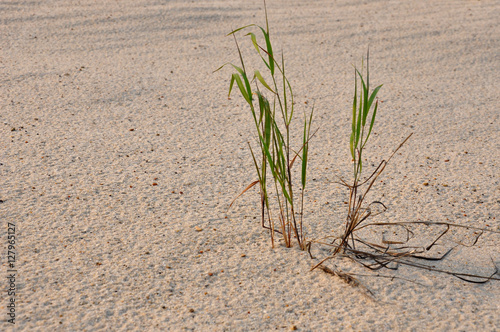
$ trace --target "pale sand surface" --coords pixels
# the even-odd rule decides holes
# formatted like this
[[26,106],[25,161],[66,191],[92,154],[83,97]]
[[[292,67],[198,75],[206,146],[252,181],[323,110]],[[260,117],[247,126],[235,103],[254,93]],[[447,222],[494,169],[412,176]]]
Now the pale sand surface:
[[[16,327],[17,331],[178,330],[287,330],[294,326],[299,330],[416,331],[494,331],[500,328],[500,282],[474,285],[446,275],[402,267],[396,272],[380,271],[419,282],[359,276],[359,280],[376,295],[372,301],[362,292],[321,271],[308,272],[314,261],[298,249],[270,248],[269,234],[260,227],[257,190],[249,191],[225,216],[229,201],[255,178],[247,141],[254,139],[249,111],[239,95],[226,100],[231,69],[211,73],[226,61],[238,62],[233,40],[225,35],[233,28],[252,23],[265,24],[261,0],[243,1],[7,1],[0,2],[0,200],[2,281],[7,274],[6,249],[7,222],[17,223],[18,301]],[[499,125],[500,46],[499,1],[268,1],[270,23],[276,50],[284,49],[290,80],[296,94],[298,118],[315,103],[316,125],[322,127],[311,144],[310,185],[307,194],[306,220],[311,238],[340,233],[345,214],[346,191],[334,182],[336,175],[349,176],[348,151],[349,115],[353,88],[352,63],[358,63],[370,45],[372,84],[385,84],[378,96],[383,100],[367,157],[375,163],[388,155],[410,131],[415,134],[390,165],[370,197],[384,201],[389,209],[378,221],[445,221],[500,230]],[[475,248],[457,248],[439,267],[474,273],[489,273],[493,262],[500,266],[499,234],[483,235]],[[340,258],[331,263],[347,271],[369,273]],[[6,318],[6,281],[1,282],[1,319]],[[251,44],[240,34],[244,56],[252,56]],[[1,321],[0,330],[12,330],[11,325]],[[442,241],[451,247],[453,237]]]

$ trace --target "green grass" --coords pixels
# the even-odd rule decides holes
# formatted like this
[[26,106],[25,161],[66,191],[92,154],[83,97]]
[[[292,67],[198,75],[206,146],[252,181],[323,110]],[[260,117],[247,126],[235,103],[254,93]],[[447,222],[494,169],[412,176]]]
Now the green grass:
[[[254,150],[249,142],[249,146],[258,179],[249,185],[242,193],[259,183],[262,222],[262,226],[270,230],[271,241],[273,248],[275,244],[275,234],[280,234],[286,247],[291,247],[295,238],[301,249],[305,249],[306,237],[303,220],[304,204],[304,193],[307,182],[307,174],[309,143],[312,136],[311,129],[313,110],[307,117],[304,113],[302,140],[297,151],[292,148],[291,137],[297,137],[290,132],[295,115],[293,90],[286,74],[284,55],[279,56],[274,53],[271,40],[266,8],[265,16],[266,20],[266,28],[253,24],[241,27],[229,33],[228,36],[233,36],[240,61],[238,65],[229,62],[219,68],[218,70],[229,64],[235,71],[231,76],[229,88],[229,97],[232,92],[235,84],[249,108],[254,125],[257,139],[258,152]],[[263,65],[265,76],[257,69],[251,71],[251,80],[235,34],[249,30],[244,37],[249,37],[255,50]],[[300,179],[299,183],[294,182],[292,168],[296,162],[300,165]],[[300,193],[298,196],[296,186],[300,186]],[[261,38],[260,43],[257,36]]]
[[[341,241],[335,252],[338,252],[345,248],[349,239],[358,226],[371,215],[371,208],[364,206],[364,200],[379,174],[376,170],[366,181],[361,181],[363,166],[363,152],[365,148],[374,127],[378,106],[377,94],[383,85],[379,85],[370,92],[369,61],[369,50],[366,59],[366,76],[363,75],[363,64],[360,72],[356,67],[354,70],[355,83],[352,112],[352,121],[350,139],[349,141],[352,160],[353,178],[350,184],[344,181],[343,184],[349,188],[349,202],[344,234],[341,238]],[[369,183],[365,191],[361,193],[360,188],[365,183]],[[380,204],[385,208],[384,204],[376,201],[374,204]],[[361,84],[358,90],[358,77]]]

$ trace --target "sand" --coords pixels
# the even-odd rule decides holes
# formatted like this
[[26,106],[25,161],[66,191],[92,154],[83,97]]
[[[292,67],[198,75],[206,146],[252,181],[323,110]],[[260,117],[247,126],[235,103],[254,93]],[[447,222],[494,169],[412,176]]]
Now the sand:
[[[378,273],[406,279],[380,278],[340,257],[327,263],[347,271],[372,275],[358,279],[375,297],[319,270],[309,271],[315,261],[296,247],[287,250],[281,242],[272,250],[268,233],[260,227],[257,189],[248,191],[227,213],[229,202],[256,177],[246,142],[255,140],[249,109],[238,94],[227,100],[231,68],[212,73],[223,63],[239,61],[232,39],[224,36],[234,28],[250,23],[265,24],[262,1],[3,1],[0,5],[0,202],[2,282],[0,331],[194,330],[199,331],[297,330],[414,331],[497,331],[500,325],[500,283],[471,284],[447,275],[405,267]],[[387,156],[409,133],[415,133],[387,168],[370,197],[384,202],[389,209],[377,221],[443,221],[499,231],[500,194],[499,159],[500,135],[498,102],[500,79],[500,5],[498,1],[304,1],[267,1],[275,51],[283,50],[299,116],[315,104],[315,126],[320,128],[310,147],[310,180],[306,197],[305,220],[310,238],[340,234],[345,216],[346,189],[334,183],[337,175],[348,177],[350,168],[348,143],[353,84],[353,64],[359,64],[369,45],[372,84],[385,84],[379,93],[381,101],[376,126],[367,151],[367,169]],[[474,273],[491,273],[493,262],[500,267],[499,234],[485,234],[475,247],[457,247],[439,267]],[[7,322],[7,235],[9,222],[16,227],[16,325]],[[244,57],[253,57],[251,43],[240,33]],[[465,234],[459,233],[442,242],[448,246]]]

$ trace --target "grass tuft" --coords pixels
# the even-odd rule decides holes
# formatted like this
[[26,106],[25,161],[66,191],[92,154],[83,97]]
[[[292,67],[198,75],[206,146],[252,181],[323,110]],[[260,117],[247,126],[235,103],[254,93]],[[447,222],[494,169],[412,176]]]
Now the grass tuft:
[[[387,160],[382,160],[378,166],[366,179],[362,179],[363,166],[362,162],[363,152],[367,144],[374,125],[378,107],[377,95],[382,86],[381,84],[370,92],[369,67],[369,51],[366,58],[366,76],[363,75],[363,70],[354,69],[355,80],[350,140],[350,148],[353,176],[351,181],[346,181],[340,177],[340,184],[349,189],[349,199],[347,215],[343,234],[339,237],[328,237],[308,243],[309,252],[312,258],[311,249],[312,242],[325,245],[331,248],[331,254],[313,266],[311,270],[318,268],[330,274],[336,275],[351,285],[367,289],[351,274],[346,274],[336,267],[332,270],[322,264],[339,255],[349,258],[364,267],[374,271],[382,269],[395,270],[401,265],[447,274],[472,283],[484,283],[494,280],[500,280],[496,275],[499,271],[494,262],[491,274],[487,275],[470,274],[441,269],[421,262],[422,261],[436,262],[445,259],[454,248],[448,249],[444,254],[435,257],[429,256],[428,252],[447,234],[450,229],[466,229],[475,231],[471,245],[462,241],[456,242],[456,246],[474,246],[484,232],[499,233],[497,231],[442,222],[390,222],[374,223],[368,221],[373,217],[386,211],[386,206],[380,201],[365,202],[367,195],[397,151],[406,143],[413,133],[406,137],[403,141],[393,152]],[[384,227],[386,232],[397,226],[407,237],[396,241],[382,238],[381,243],[373,243],[362,238],[359,234],[361,230],[370,228],[375,229],[379,227]],[[409,244],[416,233],[412,230],[422,226],[433,228],[444,228],[435,236],[423,239],[427,244],[419,246]],[[376,275],[384,278],[390,276]]]
[[[291,85],[286,75],[284,55],[277,59],[272,47],[266,7],[264,1],[266,28],[253,24],[247,25],[234,30],[227,35],[233,36],[240,61],[239,65],[228,63],[222,66],[218,70],[229,64],[236,71],[231,76],[228,96],[231,95],[235,82],[241,95],[249,107],[254,124],[257,138],[258,153],[249,145],[250,150],[258,179],[246,187],[234,200],[255,185],[259,184],[261,209],[262,226],[270,230],[271,243],[274,248],[275,242],[275,234],[280,234],[286,247],[291,247],[294,238],[301,249],[305,250],[306,234],[303,223],[304,201],[304,193],[307,181],[307,173],[309,142],[315,133],[311,133],[313,110],[308,116],[304,113],[304,122],[301,145],[297,153],[292,147],[291,136],[291,129],[294,118],[294,97]],[[261,70],[253,70],[253,76],[251,81],[235,34],[251,28],[255,28],[263,40],[260,44],[256,32],[248,32],[245,36],[250,38],[257,55],[265,66],[266,75],[262,74]],[[292,177],[292,168],[298,156],[300,165],[300,182],[296,183]],[[300,186],[300,206],[297,206],[296,186]]]

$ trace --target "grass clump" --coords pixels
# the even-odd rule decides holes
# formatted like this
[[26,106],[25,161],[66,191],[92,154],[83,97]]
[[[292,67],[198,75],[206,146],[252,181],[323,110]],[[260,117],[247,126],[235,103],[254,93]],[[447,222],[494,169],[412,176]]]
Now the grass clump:
[[[361,71],[354,67],[354,92],[349,143],[352,166],[352,179],[338,182],[350,192],[344,230],[340,236],[327,236],[320,239],[307,239],[303,223],[304,199],[307,177],[309,142],[316,132],[311,134],[313,110],[307,117],[304,113],[303,128],[300,133],[292,132],[294,115],[294,97],[291,85],[286,75],[284,55],[278,59],[272,48],[266,9],[266,28],[252,24],[234,30],[227,35],[233,36],[240,60],[238,65],[227,63],[217,70],[229,64],[235,71],[230,78],[229,97],[235,85],[250,109],[255,129],[258,151],[249,146],[258,179],[249,185],[236,198],[259,184],[262,225],[270,231],[271,243],[274,248],[276,234],[280,235],[286,247],[291,247],[295,239],[301,249],[308,250],[312,258],[311,249],[312,244],[318,244],[329,248],[328,256],[317,263],[312,269],[319,268],[327,273],[335,275],[351,285],[364,288],[369,295],[374,295],[353,276],[361,274],[346,273],[335,266],[331,268],[323,263],[338,256],[346,257],[366,268],[375,271],[382,269],[395,270],[402,265],[450,275],[468,282],[483,283],[500,279],[497,275],[499,271],[494,262],[492,271],[488,276],[436,268],[435,263],[446,258],[455,247],[434,255],[430,252],[451,229],[473,230],[472,242],[456,241],[456,246],[474,246],[484,232],[500,234],[498,231],[443,222],[406,221],[402,222],[373,222],[369,219],[387,210],[383,202],[377,201],[367,202],[367,196],[392,158],[413,134],[405,138],[386,160],[382,160],[369,177],[363,177],[363,162],[364,152],[374,127],[379,105],[377,95],[383,85],[370,89],[369,52],[366,57],[366,72],[363,60]],[[244,35],[251,40],[257,55],[265,66],[265,76],[257,69],[249,75],[236,36],[238,32],[255,28],[263,40],[260,44],[256,34],[252,31]],[[371,230],[377,232],[381,227],[383,233],[395,229],[404,236],[395,240],[382,238],[380,242],[365,239],[361,230]],[[292,149],[291,139],[299,136],[303,136],[297,150]],[[292,172],[293,163],[300,164],[300,179],[293,179],[299,172]],[[422,238],[415,236],[417,228],[425,228]],[[399,277],[376,274],[377,277],[394,279]],[[438,230],[437,234],[428,230],[432,228]],[[297,195],[297,184],[301,191]]]
[[[334,251],[335,254],[350,247],[355,248],[355,243],[353,233],[359,228],[361,224],[371,216],[374,216],[374,210],[370,207],[376,204],[382,207],[383,212],[386,208],[382,202],[376,201],[372,202],[366,206],[365,199],[368,193],[393,156],[412,134],[409,135],[393,153],[387,161],[383,160],[372,174],[366,179],[362,181],[363,161],[363,152],[371,134],[374,126],[378,108],[378,103],[377,94],[383,85],[379,85],[370,92],[369,59],[369,50],[366,59],[366,76],[356,68],[354,68],[354,95],[353,99],[351,132],[349,141],[352,160],[352,165],[353,177],[350,183],[341,179],[341,184],[348,188],[349,192],[348,212],[346,217],[345,230],[339,241],[338,245]],[[358,78],[361,84],[358,90]],[[365,189],[361,190],[364,185]]]
[[[260,197],[262,226],[270,230],[271,246],[275,246],[275,234],[280,234],[286,247],[291,247],[294,237],[302,250],[306,248],[306,234],[303,223],[304,201],[304,191],[306,187],[309,143],[314,133],[311,134],[313,110],[307,117],[304,113],[302,140],[298,150],[293,150],[291,140],[293,136],[291,130],[294,117],[294,97],[291,85],[286,75],[284,55],[277,59],[271,41],[268,21],[267,9],[265,13],[266,23],[265,28],[254,24],[241,27],[230,32],[227,36],[233,36],[240,60],[239,65],[229,63],[222,66],[218,70],[227,65],[232,66],[235,71],[231,76],[229,91],[230,96],[235,83],[241,95],[250,109],[255,128],[257,144],[259,148],[258,153],[249,146],[258,179],[250,184],[240,195],[258,184],[260,189]],[[265,66],[267,81],[259,70],[254,70],[251,80],[236,37],[236,33],[255,27],[264,40],[264,44],[259,43],[255,32],[248,32],[245,36],[249,37],[260,59]],[[297,195],[296,188],[297,183],[292,179],[293,175],[292,168],[295,163],[300,164],[300,195]]]
[[[400,148],[406,143],[413,133],[406,137],[403,141],[393,152],[387,160],[382,160],[378,166],[366,179],[362,179],[363,165],[363,153],[374,126],[378,108],[377,94],[383,85],[377,86],[370,92],[369,61],[369,51],[366,58],[366,74],[356,68],[354,70],[355,79],[350,140],[350,153],[352,160],[352,178],[349,182],[341,178],[339,183],[349,190],[349,199],[344,231],[340,237],[327,237],[317,241],[311,241],[308,247],[311,255],[310,246],[313,242],[323,244],[331,248],[331,255],[323,259],[311,269],[319,268],[328,273],[339,277],[351,285],[364,287],[350,274],[344,272],[336,267],[332,269],[323,265],[323,263],[339,255],[346,257],[373,271],[382,269],[397,270],[400,265],[404,265],[435,272],[451,275],[465,281],[475,283],[485,283],[491,280],[500,280],[496,275],[498,270],[494,263],[492,273],[488,275],[480,275],[440,269],[433,265],[426,264],[422,261],[436,262],[445,259],[454,248],[446,250],[444,254],[434,257],[429,255],[429,251],[447,234],[450,229],[465,229],[474,231],[472,243],[468,244],[462,241],[455,242],[457,246],[474,246],[484,232],[499,233],[491,230],[442,222],[369,222],[369,218],[386,211],[386,207],[381,201],[373,201],[367,204],[366,197],[389,162]],[[402,239],[395,241],[382,238],[380,243],[369,242],[360,236],[359,231],[374,228],[383,227],[385,231],[399,229],[405,235]],[[425,243],[420,245],[409,244],[415,237],[415,229],[421,227],[427,227],[427,236],[416,242]],[[434,236],[430,235],[429,228],[443,228]],[[373,295],[370,291],[365,288],[368,294]],[[375,275],[379,277],[389,277],[381,275]],[[330,242],[323,242],[326,238]]]

